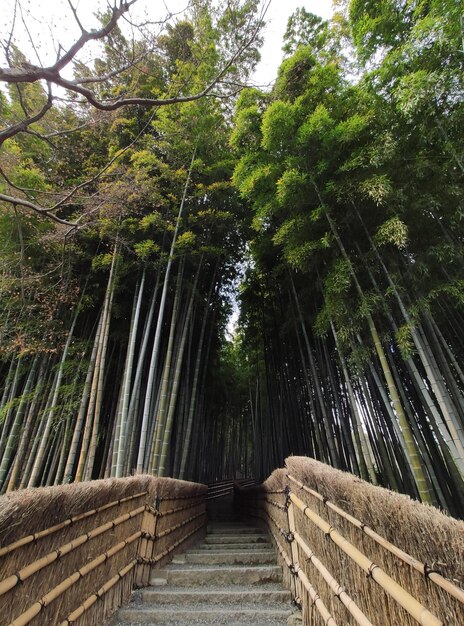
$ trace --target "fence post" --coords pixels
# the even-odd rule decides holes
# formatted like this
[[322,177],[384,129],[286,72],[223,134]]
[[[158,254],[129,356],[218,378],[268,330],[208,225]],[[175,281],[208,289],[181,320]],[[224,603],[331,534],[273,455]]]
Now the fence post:
[[135,587],[142,587],[149,584],[151,565],[156,537],[156,530],[159,513],[160,499],[157,495],[154,509],[147,503],[145,512],[143,513],[141,525],[142,536],[140,540],[137,556],[139,563],[136,569],[135,582]]
[[286,538],[290,546],[292,566],[290,569],[292,576],[294,588],[294,603],[301,608],[302,600],[302,584],[298,575],[299,563],[299,555],[297,542],[295,540],[295,533],[296,529],[293,503],[290,498],[290,488],[287,484],[285,488],[285,496],[286,494],[285,506],[287,514],[288,527],[289,531]]

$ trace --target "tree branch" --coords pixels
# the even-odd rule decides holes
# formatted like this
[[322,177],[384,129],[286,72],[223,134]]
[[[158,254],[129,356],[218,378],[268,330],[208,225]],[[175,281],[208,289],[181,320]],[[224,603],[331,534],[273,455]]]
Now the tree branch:
[[0,132],[0,146],[7,139],[21,132],[25,132],[30,125],[42,119],[47,112],[53,105],[53,97],[51,91],[51,84],[48,85],[49,88],[47,101],[40,111],[35,115],[27,118],[16,124],[11,126]]
[[0,201],[6,202],[15,206],[22,206],[32,210],[42,216],[64,225],[74,227],[75,224],[67,220],[60,218],[53,213],[53,208],[45,208],[41,206],[22,198],[9,196],[0,192]]

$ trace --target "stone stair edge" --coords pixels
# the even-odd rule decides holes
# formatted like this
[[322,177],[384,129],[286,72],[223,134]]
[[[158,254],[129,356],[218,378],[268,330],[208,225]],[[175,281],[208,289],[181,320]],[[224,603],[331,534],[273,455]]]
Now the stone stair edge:
[[208,534],[197,544],[174,556],[173,562],[160,569],[152,569],[151,586],[134,592],[130,604],[122,607],[106,626],[154,626],[159,624],[173,626],[287,626],[287,619],[295,612],[290,605],[291,593],[282,587],[282,568],[276,564],[276,553],[268,534],[265,530],[238,523],[214,522],[207,525]]

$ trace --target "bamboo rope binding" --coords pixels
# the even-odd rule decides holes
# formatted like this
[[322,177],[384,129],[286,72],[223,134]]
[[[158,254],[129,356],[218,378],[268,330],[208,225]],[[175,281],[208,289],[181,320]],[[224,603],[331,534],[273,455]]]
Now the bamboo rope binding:
[[439,573],[428,570],[426,565],[402,550],[378,534],[368,526],[365,525],[359,520],[349,514],[314,490],[306,486],[290,474],[288,474],[288,478],[300,488],[317,499],[330,509],[346,520],[374,540],[378,544],[409,565],[421,574],[442,588],[459,601],[464,604],[464,591],[445,578]]
[[370,577],[400,604],[416,621],[423,626],[443,626],[443,622],[435,616],[399,585],[378,566],[362,553],[316,513],[293,493],[289,493],[290,500],[302,511],[305,516],[324,532],[325,535],[329,538],[346,554],[365,571],[368,576]]

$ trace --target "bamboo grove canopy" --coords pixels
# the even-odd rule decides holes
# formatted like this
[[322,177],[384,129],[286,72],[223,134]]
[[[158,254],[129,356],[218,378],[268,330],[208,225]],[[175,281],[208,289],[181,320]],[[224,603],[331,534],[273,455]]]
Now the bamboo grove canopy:
[[[121,29],[106,34],[94,68],[76,64],[74,82],[100,74],[98,100],[117,101],[129,94],[139,100],[105,112],[75,97],[47,108],[40,118],[25,125],[23,116],[45,109],[50,94],[42,81],[9,83],[0,96],[3,125],[18,130],[4,138],[0,157],[1,335],[0,483],[3,490],[130,474],[134,470],[202,481],[240,474],[264,478],[291,453],[309,456],[462,516],[464,505],[464,390],[462,326],[463,95],[464,55],[459,8],[455,2],[339,1],[329,22],[300,9],[290,18],[284,42],[284,58],[272,89],[244,88],[259,57],[261,9],[255,1],[218,3],[197,1],[146,49],[141,39],[135,48]],[[10,47],[8,77],[28,65],[22,50]],[[207,97],[148,106],[146,100],[200,94],[214,84]],[[229,312],[238,304],[241,312],[232,338],[227,325]],[[120,55],[134,49],[138,58],[121,72]],[[44,220],[37,207],[52,213],[59,221]]]

